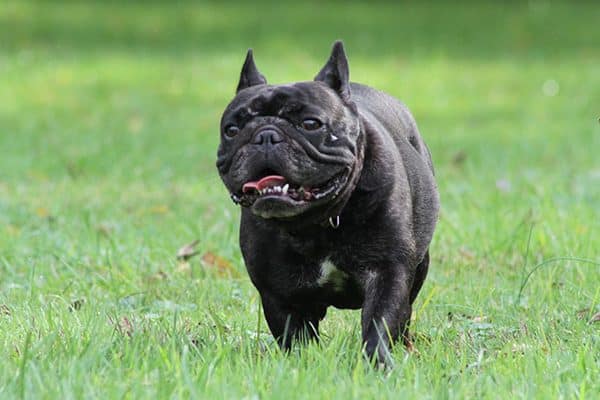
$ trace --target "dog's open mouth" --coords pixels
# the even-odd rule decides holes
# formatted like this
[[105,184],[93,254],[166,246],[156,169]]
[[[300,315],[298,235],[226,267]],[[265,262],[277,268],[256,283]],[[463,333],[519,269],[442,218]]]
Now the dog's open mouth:
[[241,196],[232,193],[232,199],[243,206],[250,206],[259,199],[268,199],[288,201],[293,204],[303,203],[321,200],[329,196],[335,197],[339,193],[346,183],[348,178],[348,173],[344,172],[339,174],[317,187],[310,187],[306,185],[298,184],[289,181],[284,177],[280,175],[267,175],[258,180],[246,182],[243,186]]

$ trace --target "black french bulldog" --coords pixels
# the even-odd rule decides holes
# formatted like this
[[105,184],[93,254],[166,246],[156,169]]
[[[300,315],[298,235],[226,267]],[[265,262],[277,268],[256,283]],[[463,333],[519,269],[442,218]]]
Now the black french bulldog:
[[338,41],[334,45],[329,59],[314,80],[283,85],[269,85],[256,68],[251,49],[247,54],[235,97],[225,110],[221,122],[221,141],[218,151],[217,167],[233,201],[241,206],[240,246],[251,280],[260,293],[267,323],[282,349],[289,349],[294,339],[318,338],[318,326],[328,307],[362,309],[362,336],[367,357],[382,363],[391,363],[390,348],[400,335],[409,348],[408,329],[412,305],[426,277],[429,261],[429,246],[438,217],[439,199],[430,154],[417,129],[415,121],[405,106],[393,97],[364,85],[349,82],[349,69],[342,43]]

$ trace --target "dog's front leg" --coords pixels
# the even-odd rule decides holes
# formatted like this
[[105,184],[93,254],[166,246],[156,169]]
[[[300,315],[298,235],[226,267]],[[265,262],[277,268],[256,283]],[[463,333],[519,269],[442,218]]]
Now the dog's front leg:
[[298,340],[305,342],[312,339],[318,339],[318,327],[319,321],[324,313],[324,309],[321,316],[315,313],[297,309],[284,302],[276,297],[266,293],[261,293],[261,297],[263,305],[265,317],[269,327],[273,335],[276,339],[281,349],[286,351],[290,349],[293,341]]
[[372,270],[368,272],[365,289],[365,298],[362,310],[362,333],[366,356],[371,360],[375,357],[377,362],[389,365],[393,362],[390,351],[392,345],[398,338],[400,334],[407,335],[406,329],[411,315],[410,294],[410,275],[405,265],[397,265],[396,267],[383,270]]

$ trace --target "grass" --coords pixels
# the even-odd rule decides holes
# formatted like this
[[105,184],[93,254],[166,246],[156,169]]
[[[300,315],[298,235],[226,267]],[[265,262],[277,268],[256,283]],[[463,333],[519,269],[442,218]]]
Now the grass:
[[[37,2],[8,0],[0,8],[0,330],[0,398],[249,398],[596,398],[600,390],[600,324],[588,322],[600,309],[600,161],[600,95],[599,4],[540,2],[497,4],[408,3],[404,5],[318,2],[303,4],[159,2]],[[360,358],[359,313],[331,309],[323,327],[323,340],[285,356],[277,350],[262,318],[258,296],[246,275],[237,244],[238,211],[229,201],[214,168],[220,113],[232,95],[246,47],[254,47],[258,66],[272,83],[312,78],[326,59],[332,40],[345,39],[353,79],[388,91],[409,104],[432,151],[444,207],[432,248],[432,268],[413,314],[418,354],[406,355],[401,347],[395,348],[396,368],[385,373],[367,368]],[[177,248],[197,238],[199,255],[184,264],[175,259]]]

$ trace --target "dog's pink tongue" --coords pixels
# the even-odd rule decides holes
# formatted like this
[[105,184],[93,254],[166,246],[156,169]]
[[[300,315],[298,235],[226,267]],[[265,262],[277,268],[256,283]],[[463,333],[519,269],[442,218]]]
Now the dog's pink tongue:
[[272,175],[261,178],[259,181],[254,181],[248,182],[244,184],[242,189],[244,194],[252,190],[261,190],[267,187],[279,186],[284,185],[286,181],[284,177],[277,175]]

